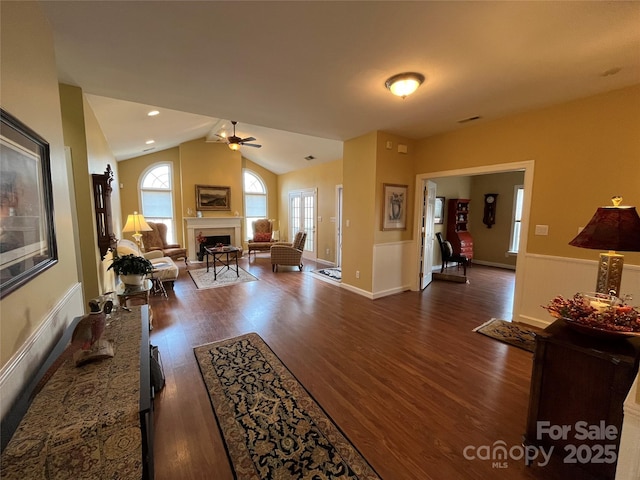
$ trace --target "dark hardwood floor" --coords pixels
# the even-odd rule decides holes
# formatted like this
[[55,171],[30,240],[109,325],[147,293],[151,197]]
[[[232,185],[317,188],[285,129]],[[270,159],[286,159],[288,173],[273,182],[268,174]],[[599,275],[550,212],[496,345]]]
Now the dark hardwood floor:
[[154,326],[150,340],[161,349],[167,385],[156,397],[155,468],[157,480],[196,479],[233,479],[230,466],[209,400],[193,353],[192,347],[249,332],[257,332],[335,421],[383,479],[544,479],[579,478],[559,465],[525,467],[523,460],[509,460],[507,468],[493,468],[491,460],[467,460],[463,453],[466,446],[493,446],[496,441],[504,441],[508,447],[520,445],[527,412],[532,354],[473,332],[473,328],[493,317],[511,318],[514,272],[475,265],[468,270],[469,284],[434,282],[423,292],[407,292],[372,301],[314,277],[315,264],[306,265],[303,272],[284,267],[272,274],[268,254],[259,254],[256,260],[243,258],[240,265],[257,277],[259,281],[206,290],[197,290],[184,265],[168,299],[153,296]]

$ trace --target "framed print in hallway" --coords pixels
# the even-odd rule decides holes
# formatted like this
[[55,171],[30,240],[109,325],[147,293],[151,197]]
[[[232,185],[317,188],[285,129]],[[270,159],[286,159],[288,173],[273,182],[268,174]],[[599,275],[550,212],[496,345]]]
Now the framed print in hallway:
[[200,211],[204,210],[223,211],[230,211],[230,187],[226,186],[218,186],[196,185],[196,209]]
[[445,197],[436,197],[435,201],[434,214],[434,224],[444,224],[444,213]]
[[45,140],[19,120],[4,110],[0,109],[1,122],[0,127],[0,299],[16,290],[42,272],[58,262],[54,225],[52,184],[51,178],[49,145]]
[[393,230],[406,230],[406,214],[408,189],[408,185],[386,184],[383,185],[382,231]]

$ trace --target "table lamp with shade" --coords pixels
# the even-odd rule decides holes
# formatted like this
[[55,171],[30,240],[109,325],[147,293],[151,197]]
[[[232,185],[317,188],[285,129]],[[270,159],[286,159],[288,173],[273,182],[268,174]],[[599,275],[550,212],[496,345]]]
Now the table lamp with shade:
[[136,211],[134,213],[129,215],[128,216],[126,223],[122,231],[125,232],[136,232],[132,235],[138,246],[139,252],[141,252],[141,238],[142,236],[141,231],[151,231],[152,229],[145,220],[144,216]]
[[596,292],[619,297],[624,258],[618,251],[636,252],[640,251],[640,219],[635,207],[621,205],[622,197],[617,196],[612,198],[613,206],[599,207],[585,228],[568,244],[579,247],[609,251],[600,255],[599,266],[597,277]]

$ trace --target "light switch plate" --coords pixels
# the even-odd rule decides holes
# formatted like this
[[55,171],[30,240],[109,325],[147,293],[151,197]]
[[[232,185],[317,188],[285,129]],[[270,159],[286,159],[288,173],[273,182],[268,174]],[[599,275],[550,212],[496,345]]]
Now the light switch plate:
[[549,227],[548,225],[536,225],[535,228],[535,235],[543,236],[547,236],[548,235]]

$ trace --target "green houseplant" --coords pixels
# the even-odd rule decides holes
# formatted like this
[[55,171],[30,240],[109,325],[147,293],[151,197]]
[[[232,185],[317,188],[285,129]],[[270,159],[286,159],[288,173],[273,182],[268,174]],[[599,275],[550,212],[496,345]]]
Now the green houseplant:
[[114,256],[112,263],[108,268],[108,270],[112,269],[116,274],[120,275],[121,280],[126,284],[135,285],[139,285],[143,282],[145,275],[153,271],[153,266],[150,261],[143,257],[132,254],[127,254],[129,255]]

